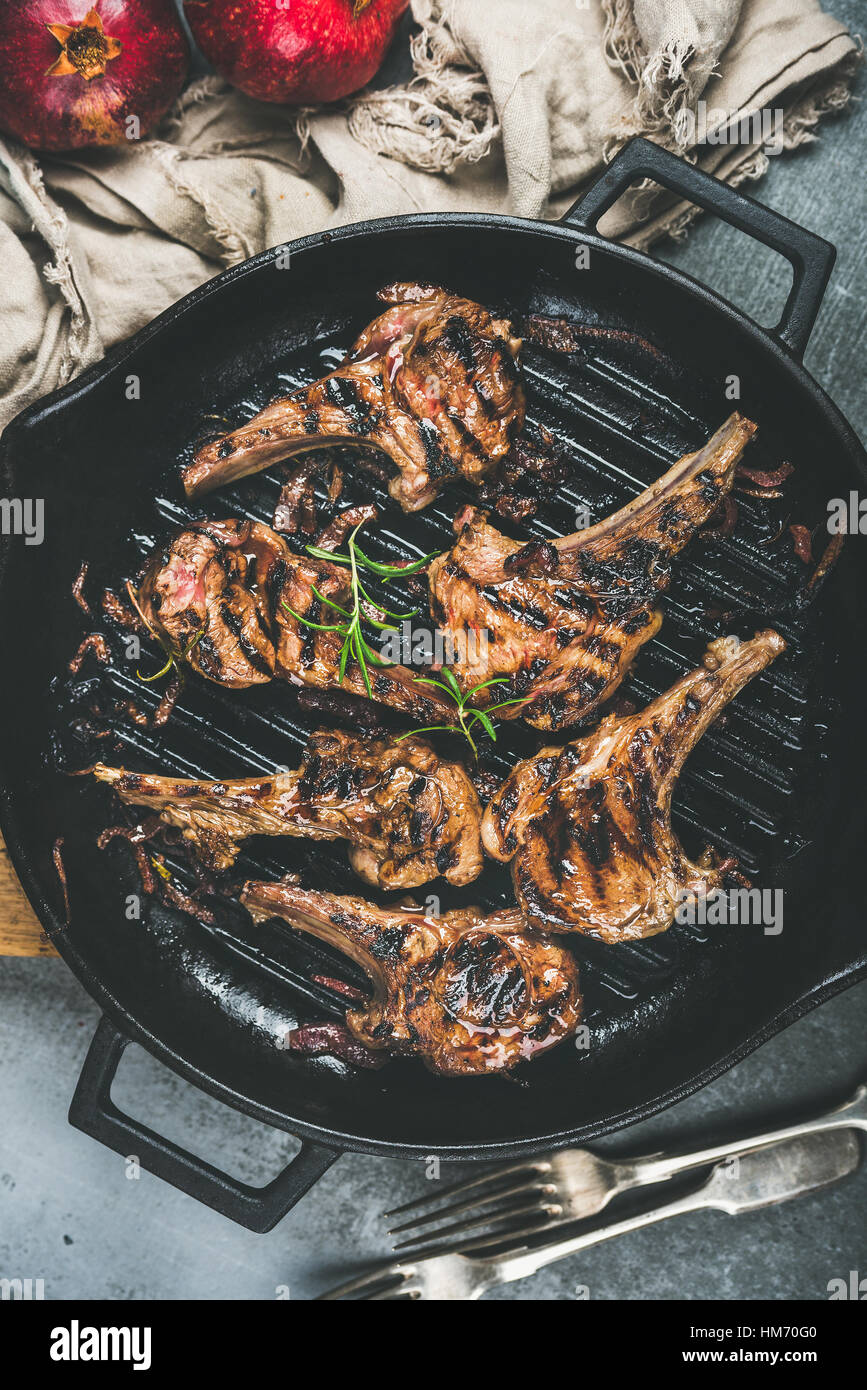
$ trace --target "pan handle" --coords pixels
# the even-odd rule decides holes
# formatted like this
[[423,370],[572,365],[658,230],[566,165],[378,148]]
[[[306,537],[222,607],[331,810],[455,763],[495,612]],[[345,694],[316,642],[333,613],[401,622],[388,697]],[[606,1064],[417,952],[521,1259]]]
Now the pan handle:
[[798,359],[803,355],[836,258],[836,248],[822,238],[644,138],[635,138],[622,148],[596,182],[565,214],[563,222],[594,233],[599,219],[636,180],[648,178],[748,234],[785,257],[794,269],[793,283],[781,317],[773,332]]
[[272,1229],[340,1156],[337,1150],[304,1139],[299,1152],[279,1175],[262,1188],[248,1186],[164,1138],[119,1110],[111,1100],[110,1091],[121,1057],[130,1040],[103,1015],[91,1042],[69,1111],[69,1123],[120,1155],[135,1156],[146,1170],[253,1232],[264,1233]]

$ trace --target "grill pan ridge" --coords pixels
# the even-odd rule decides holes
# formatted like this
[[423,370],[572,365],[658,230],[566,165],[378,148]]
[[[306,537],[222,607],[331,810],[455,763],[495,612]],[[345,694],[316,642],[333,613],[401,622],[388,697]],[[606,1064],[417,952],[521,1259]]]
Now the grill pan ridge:
[[[792,706],[815,707],[814,676],[796,656],[818,640],[812,611],[799,621],[780,624],[796,653],[785,670],[772,668],[753,686],[752,699],[741,696],[725,730],[711,730],[679,783],[675,814],[680,832],[740,859],[747,871],[756,872],[792,833],[791,804],[799,769],[810,754],[791,715]],[[712,432],[713,425],[658,392],[642,414],[640,438],[633,434],[637,378],[617,369],[608,375],[605,349],[584,362],[552,363],[530,344],[524,354],[530,432],[543,418],[574,465],[562,495],[523,528],[530,538],[567,533],[580,509],[603,504],[598,521]],[[291,694],[279,687],[246,697],[192,680],[166,729],[147,730],[120,719],[115,725],[126,766],[212,780],[297,766],[317,717],[296,711]],[[712,563],[709,571],[698,556],[680,567],[666,602],[669,624],[625,686],[625,693],[644,705],[699,659],[705,644],[724,629],[706,613],[720,600],[719,573],[730,574],[725,596],[741,613],[775,607],[787,593],[778,573],[747,536],[779,529],[779,517],[762,517],[759,502],[743,514],[731,542],[697,542]],[[447,547],[452,516],[472,490],[452,489],[420,517],[405,517],[376,477],[353,466],[353,451],[345,450],[346,486],[338,507],[374,500],[383,519],[366,544],[375,559],[416,560],[426,546]],[[702,929],[676,926],[662,938],[611,949],[577,936],[573,946],[582,961],[591,1007],[605,1008],[605,992],[632,999],[647,992],[662,970],[673,970],[687,940],[704,938]],[[173,459],[164,491],[155,501],[152,526],[130,537],[130,559],[123,572],[137,574],[168,531],[210,512],[271,522],[282,478],[278,467],[192,507],[177,499],[178,461]],[[243,851],[238,866],[244,877],[277,877],[289,870],[301,871],[310,887],[339,879],[337,891],[358,892],[358,881],[333,843],[259,841],[256,857]],[[285,362],[254,396],[249,389],[224,412],[234,427],[282,389],[313,378],[323,366],[315,347]],[[450,906],[472,901],[492,910],[512,903],[509,871],[489,863],[484,882],[459,891],[437,883],[429,885]],[[498,749],[488,751],[484,765],[500,775],[547,738],[513,724],[500,727]],[[142,685],[118,650],[104,681],[112,695],[154,709],[160,693]],[[347,968],[340,954],[314,942],[299,943],[298,956],[321,970],[323,959]],[[606,461],[626,441],[631,450],[629,482],[624,484]],[[340,999],[307,981],[301,986],[308,997],[342,1015]],[[588,376],[605,403],[596,431],[585,388]],[[168,859],[173,875],[193,886],[184,859]],[[560,394],[551,392],[545,377],[556,364]],[[227,945],[244,949],[244,939],[220,932]],[[791,555],[782,564],[790,573],[802,567]],[[592,430],[600,439],[592,454],[585,444]],[[739,753],[751,756],[749,771],[738,762]],[[325,504],[325,487],[319,483],[318,502]]]
[[[23,688],[4,687],[3,829],[25,886],[59,948],[117,1026],[214,1094],[333,1153],[345,1146],[389,1154],[493,1157],[599,1135],[688,1093],[791,1018],[866,972],[856,847],[864,829],[863,807],[853,810],[864,758],[853,739],[866,633],[856,594],[865,577],[856,537],[813,603],[798,603],[808,572],[793,552],[788,523],[824,527],[828,498],[865,485],[863,452],[848,427],[796,361],[804,326],[790,316],[783,344],[682,275],[596,237],[589,211],[575,228],[465,215],[396,219],[306,240],[291,260],[304,268],[286,284],[266,253],[196,293],[110,360],[9,427],[1,448],[8,496],[45,487],[48,544],[64,518],[50,567],[22,547],[4,546],[0,614],[18,625]],[[692,754],[676,792],[674,822],[689,849],[708,844],[737,858],[758,887],[783,888],[786,920],[778,939],[754,927],[677,926],[652,941],[614,948],[577,938],[592,1033],[588,1050],[565,1044],[512,1080],[443,1081],[402,1060],[373,1075],[279,1051],[279,1039],[298,1020],[342,1015],[342,1000],[310,976],[354,971],[330,948],[250,923],[239,908],[213,929],[157,905],[138,923],[125,923],[120,904],[138,885],[124,846],[97,852],[93,840],[112,815],[106,791],[53,770],[57,746],[74,761],[70,723],[95,668],[84,667],[76,689],[57,677],[85,631],[68,593],[81,560],[90,560],[89,595],[138,571],[155,543],[192,516],[247,516],[270,523],[281,480],[279,467],[189,505],[176,473],[211,414],[237,425],[286,388],[317,377],[375,311],[374,291],[386,280],[424,275],[520,320],[532,311],[636,333],[656,346],[598,338],[567,357],[524,343],[529,435],[548,430],[570,463],[566,483],[521,529],[493,520],[522,539],[572,532],[583,508],[595,522],[623,504],[709,435],[731,409],[722,384],[736,370],[743,384],[739,408],[760,424],[746,463],[771,470],[786,458],[796,466],[779,501],[739,498],[739,522],[729,538],[697,538],[676,564],[661,632],[640,654],[623,692],[642,706],[692,666],[713,636],[775,625],[790,650],[743,692]],[[317,717],[299,712],[288,687],[229,692],[191,677],[171,721],[160,731],[116,722],[124,766],[211,779],[296,766]],[[374,558],[409,559],[450,545],[452,517],[474,491],[456,484],[422,512],[405,517],[374,475],[348,465],[339,507],[374,500],[381,515],[366,544]],[[257,840],[242,850],[237,875],[273,877],[294,868],[308,885],[359,892],[341,844]],[[141,684],[117,634],[106,628],[113,655],[102,681],[110,696],[152,709],[160,690]],[[508,871],[492,863],[468,889],[429,885],[444,907],[512,902]],[[484,761],[499,774],[550,737],[510,723]],[[49,853],[57,834],[65,835],[73,923],[66,929]],[[619,181],[635,171],[635,145],[662,182],[672,183],[670,156],[636,141]],[[141,375],[143,409],[134,425],[120,397],[128,370]],[[713,203],[718,185],[691,170],[695,200]],[[591,271],[575,271],[575,241],[590,245]],[[740,218],[759,206],[736,194]],[[186,865],[168,858],[168,867],[183,883]],[[163,1173],[192,1191],[189,1174]]]

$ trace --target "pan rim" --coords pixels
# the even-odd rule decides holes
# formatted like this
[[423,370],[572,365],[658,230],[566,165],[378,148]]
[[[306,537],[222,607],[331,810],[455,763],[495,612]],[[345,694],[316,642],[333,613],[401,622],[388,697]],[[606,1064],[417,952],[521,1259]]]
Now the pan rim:
[[[183,1058],[130,1015],[65,936],[64,929],[44,897],[16,828],[17,817],[4,775],[0,804],[0,824],[15,871],[43,926],[62,958],[115,1026],[183,1078],[250,1117],[329,1148],[411,1159],[433,1154],[445,1159],[481,1160],[533,1153],[613,1132],[662,1111],[724,1073],[769,1038],[829,998],[867,976],[867,955],[849,964],[795,998],[730,1051],[697,1074],[658,1095],[596,1123],[547,1134],[483,1143],[405,1143],[330,1129],[285,1115],[240,1093]],[[867,478],[867,455],[853,428],[795,353],[771,332],[700,281],[645,254],[577,226],[483,213],[420,213],[356,223],[299,239],[258,254],[197,287],[72,382],[26,408],[9,424],[1,446],[4,473],[13,485],[18,470],[9,457],[9,445],[31,428],[36,428],[121,368],[135,353],[207,299],[270,263],[278,250],[291,249],[293,254],[385,233],[429,233],[454,227],[504,231],[591,246],[708,303],[773,357],[811,399],[851,463]],[[10,548],[7,540],[0,561],[0,601],[9,582],[7,566]],[[0,742],[0,769],[6,773],[5,739]]]
[[668,282],[708,302],[773,353],[779,361],[803,377],[803,383],[831,418],[863,462],[867,461],[867,452],[856,432],[828,394],[805,367],[800,356],[775,334],[699,279],[646,253],[604,237],[598,233],[563,221],[549,222],[495,213],[442,212],[409,214],[361,221],[281,243],[231,267],[187,293],[127,339],[108,350],[104,357],[70,382],[24,408],[3,431],[2,442],[16,433],[36,425],[123,365],[137,351],[207,299],[271,263],[275,256],[289,251],[292,255],[383,233],[400,233],[410,229],[422,232],[454,227],[503,230],[586,245],[628,262],[641,271]]
[[[690,1078],[647,1100],[606,1117],[603,1121],[521,1138],[482,1143],[460,1143],[387,1141],[294,1119],[254,1100],[195,1067],[129,1014],[59,930],[49,937],[63,960],[117,1030],[197,1088],[255,1120],[338,1153],[353,1152],[412,1161],[434,1156],[444,1161],[493,1161],[535,1154],[610,1135],[660,1113],[717,1079],[769,1040],[830,999],[867,978],[867,953],[858,961],[842,967],[776,1012],[736,1047]],[[22,874],[18,840],[6,844],[21,883],[30,898],[28,882],[33,885],[37,901],[31,901],[43,925],[53,916],[25,862]],[[6,795],[0,823],[5,839]]]

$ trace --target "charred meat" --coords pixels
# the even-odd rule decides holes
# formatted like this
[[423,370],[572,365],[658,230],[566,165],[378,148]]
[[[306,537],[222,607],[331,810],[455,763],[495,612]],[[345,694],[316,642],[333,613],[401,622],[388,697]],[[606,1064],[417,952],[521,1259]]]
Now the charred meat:
[[[345,607],[350,597],[349,572],[330,562],[294,554],[282,537],[258,521],[197,522],[174,536],[153,558],[139,588],[138,603],[143,620],[164,647],[207,679],[232,688],[245,688],[279,678],[295,684],[323,688],[338,687],[364,697],[368,691],[356,661],[349,661],[340,679],[342,638],[338,632],[326,630],[333,622],[333,610],[322,603],[323,598]],[[371,668],[372,698],[410,715],[420,726],[450,722],[454,708],[429,686],[420,685],[408,669],[397,664]]]
[[169,650],[203,676],[233,689],[271,681],[276,671],[269,596],[256,577],[284,561],[288,548],[280,536],[259,522],[234,521],[197,523],[177,533],[166,546],[158,549],[148,567],[138,593],[139,610],[147,626]]
[[488,690],[489,702],[521,700],[501,713],[501,718],[521,717],[538,729],[568,728],[589,715],[618,688],[640,647],[655,635],[662,620],[657,601],[669,585],[671,563],[732,487],[738,462],[757,426],[734,413],[701,450],[682,459],[651,487],[614,515],[589,529],[556,541],[521,546],[489,525],[486,514],[468,506],[455,519],[458,540],[451,550],[432,562],[429,573],[432,615],[451,639],[458,657],[454,673],[465,690],[497,676],[510,681]]
[[187,496],[194,497],[263,469],[294,454],[333,443],[380,449],[398,468],[388,490],[407,512],[427,506],[450,476],[461,474],[478,484],[505,453],[523,424],[525,404],[515,359],[521,345],[507,321],[495,319],[482,306],[430,285],[408,283],[386,286],[377,296],[390,307],[366,328],[337,370],[267,407],[244,426],[201,447],[182,474]]
[[440,760],[426,741],[414,737],[400,741],[359,739],[338,731],[319,731],[310,738],[301,767],[293,772],[218,782],[199,782],[131,772],[98,764],[93,771],[97,779],[112,786],[123,801],[157,811],[165,823],[180,828],[207,866],[221,871],[233,865],[242,841],[253,835],[302,837],[317,840],[348,839],[350,864],[366,883],[386,890],[415,888],[442,875],[455,886],[472,882],[481,870],[480,803],[468,775],[459,764]]
[[362,899],[304,890],[279,883],[247,882],[240,898],[257,921],[278,917],[291,926],[337,946],[366,969],[374,989],[369,1003],[348,1010],[347,1025],[353,1036],[366,1047],[396,1055],[421,1055],[432,1072],[452,1076],[500,1072],[545,1051],[573,1033],[581,1020],[582,1008],[577,965],[569,952],[529,928],[515,908],[485,916],[476,909],[464,909],[433,917],[419,908],[378,908]]
[[483,844],[492,857],[510,862],[517,901],[529,922],[540,930],[582,933],[612,943],[649,937],[669,928],[684,894],[703,896],[720,885],[724,871],[708,862],[690,862],[671,826],[671,797],[686,758],[711,723],[752,677],[768,666],[786,647],[778,633],[768,629],[741,643],[736,637],[718,638],[708,646],[703,665],[686,675],[639,714],[605,717],[592,734],[561,747],[548,747],[516,766],[488,806],[483,822]]

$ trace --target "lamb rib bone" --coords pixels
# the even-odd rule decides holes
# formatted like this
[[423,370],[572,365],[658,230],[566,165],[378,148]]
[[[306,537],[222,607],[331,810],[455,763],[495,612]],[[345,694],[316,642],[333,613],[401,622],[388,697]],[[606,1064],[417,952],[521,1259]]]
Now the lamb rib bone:
[[[236,690],[278,679],[323,689],[338,687],[364,697],[368,691],[358,664],[351,660],[340,680],[341,634],[317,629],[298,620],[290,610],[314,624],[333,625],[335,610],[323,604],[313,590],[345,608],[351,597],[348,572],[332,562],[296,555],[281,536],[260,522],[237,520],[193,522],[156,550],[137,593],[140,614],[159,641],[206,679]],[[432,687],[420,684],[412,671],[398,664],[370,667],[372,698],[409,715],[419,725],[452,723],[455,707]]]
[[612,943],[649,937],[670,927],[684,894],[703,896],[720,885],[724,873],[709,863],[689,861],[671,825],[671,798],[684,761],[711,723],[746,684],[785,650],[785,641],[770,628],[741,643],[736,637],[718,638],[708,646],[702,667],[690,672],[638,714],[603,719],[592,734],[559,747],[548,747],[516,766],[491,801],[483,818],[482,837],[488,854],[511,865],[516,898],[529,922],[543,931],[578,932]]
[[338,369],[266,407],[243,426],[202,446],[181,476],[190,499],[303,451],[341,443],[382,450],[397,466],[398,472],[388,490],[406,511],[418,510],[431,502],[448,478],[460,474],[479,484],[508,450],[524,422],[524,396],[515,360],[521,345],[507,320],[496,320],[480,305],[430,285],[399,283],[384,287],[378,294],[390,307],[366,328]]
[[[668,587],[672,561],[731,489],[739,459],[757,426],[735,412],[700,451],[685,456],[647,490],[616,513],[591,528],[552,542],[533,542],[523,547],[489,525],[486,514],[468,506],[454,520],[459,539],[450,551],[434,560],[428,569],[432,613],[458,656],[453,669],[464,691],[495,677],[506,677],[510,683],[489,688],[482,697],[489,703],[520,700],[500,713],[502,719],[522,718],[540,730],[567,728],[588,717],[616,691],[641,647],[655,635],[662,621],[658,600]],[[465,640],[473,632],[479,640]]]
[[359,738],[337,731],[320,730],[310,738],[299,770],[223,781],[196,781],[128,771],[98,763],[93,771],[97,780],[112,786],[123,801],[157,811],[166,824],[180,828],[207,866],[222,871],[233,865],[242,841],[253,835],[302,837],[317,840],[348,839],[350,864],[366,883],[386,890],[416,888],[442,875],[452,884],[464,885],[478,877],[482,867],[480,832],[481,808],[471,781],[460,764],[439,759],[425,739],[410,738],[397,743]]
[[543,1052],[574,1033],[583,1016],[577,963],[568,950],[529,928],[516,908],[485,915],[473,907],[433,916],[418,908],[379,908],[359,898],[312,891],[281,883],[247,882],[240,899],[258,922],[277,916],[288,925],[334,945],[358,962],[373,982],[373,996],[367,1005],[348,1010],[346,1021],[351,1034],[366,1047],[398,1055],[421,1054],[430,1070],[443,1075],[478,1075],[508,1069]]

